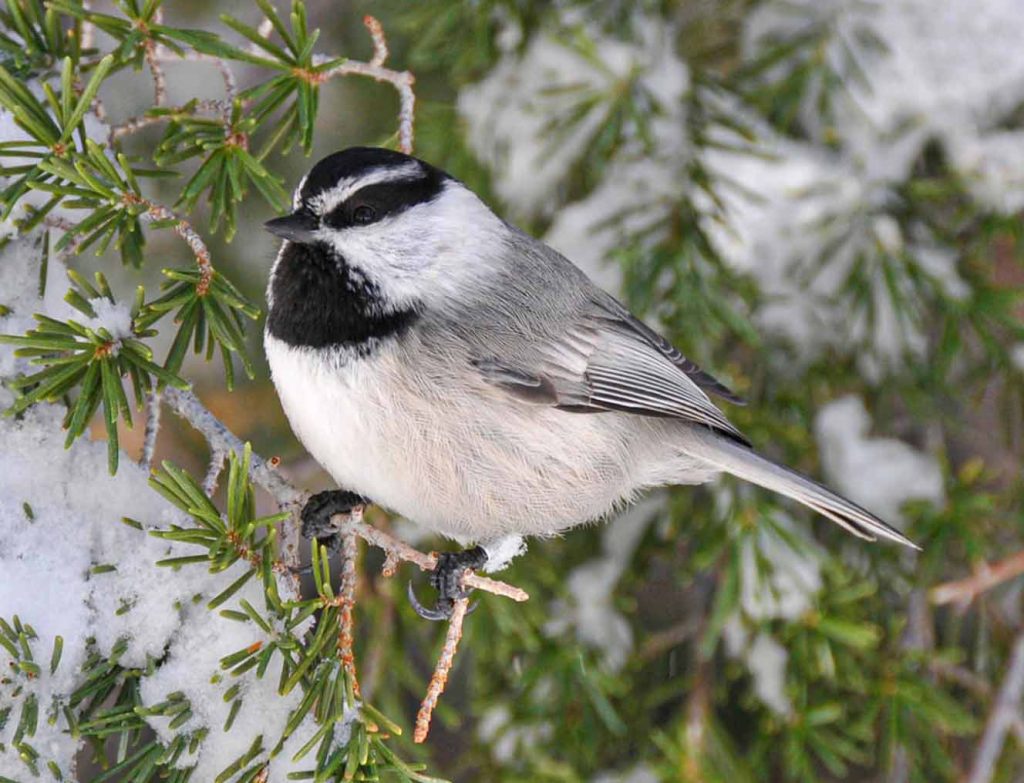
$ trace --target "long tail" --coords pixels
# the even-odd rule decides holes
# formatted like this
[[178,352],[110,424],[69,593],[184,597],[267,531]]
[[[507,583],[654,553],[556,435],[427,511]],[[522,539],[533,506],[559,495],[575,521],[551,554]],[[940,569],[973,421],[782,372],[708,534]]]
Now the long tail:
[[858,537],[873,541],[880,537],[920,550],[918,546],[897,530],[866,510],[798,472],[773,462],[747,447],[716,435],[701,437],[704,448],[700,456],[721,469],[738,477],[796,500],[831,520]]

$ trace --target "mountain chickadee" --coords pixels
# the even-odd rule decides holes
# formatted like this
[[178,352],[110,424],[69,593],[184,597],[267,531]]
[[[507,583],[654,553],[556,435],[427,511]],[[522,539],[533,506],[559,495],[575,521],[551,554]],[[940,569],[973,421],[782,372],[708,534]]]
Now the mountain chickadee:
[[269,221],[265,228],[284,240],[269,278],[265,349],[276,388],[295,435],[344,490],[316,494],[302,513],[306,536],[327,536],[329,518],[369,499],[423,526],[464,543],[483,542],[485,546],[441,557],[431,581],[441,594],[437,610],[417,610],[434,620],[449,615],[463,569],[486,564],[486,544],[505,536],[551,535],[610,513],[652,486],[705,483],[723,471],[797,500],[865,540],[882,537],[913,547],[914,543],[874,515],[806,477],[757,454],[707,395],[739,403],[728,389],[689,360],[556,251],[499,218],[461,182],[421,160],[386,149],[356,147],[319,160],[295,191],[292,214]]

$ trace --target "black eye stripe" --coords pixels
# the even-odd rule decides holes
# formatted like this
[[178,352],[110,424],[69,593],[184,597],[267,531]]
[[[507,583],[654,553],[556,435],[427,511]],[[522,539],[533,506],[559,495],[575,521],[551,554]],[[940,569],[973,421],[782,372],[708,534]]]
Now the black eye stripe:
[[[416,205],[430,202],[440,193],[444,186],[444,178],[434,171],[425,171],[423,177],[413,179],[379,183],[367,186],[354,193],[325,216],[323,220],[326,225],[336,228],[345,228],[356,225],[365,225],[400,213]],[[372,220],[368,221],[357,219],[356,214],[365,215],[364,206],[373,210],[374,215]]]

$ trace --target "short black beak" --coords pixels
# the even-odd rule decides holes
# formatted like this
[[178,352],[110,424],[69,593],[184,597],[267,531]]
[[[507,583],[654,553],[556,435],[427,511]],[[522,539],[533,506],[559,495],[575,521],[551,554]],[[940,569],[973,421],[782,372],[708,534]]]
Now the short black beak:
[[289,215],[273,219],[264,224],[265,229],[277,236],[298,243],[308,243],[314,240],[314,234],[318,227],[318,223],[315,217],[307,212],[299,211]]

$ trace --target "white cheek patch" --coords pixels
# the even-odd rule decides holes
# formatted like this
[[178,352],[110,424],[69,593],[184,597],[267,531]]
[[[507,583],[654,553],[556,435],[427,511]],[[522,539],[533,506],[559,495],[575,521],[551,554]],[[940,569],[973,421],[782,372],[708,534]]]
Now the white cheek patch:
[[358,177],[352,177],[341,179],[334,187],[321,193],[307,201],[308,206],[318,215],[326,215],[338,205],[345,202],[351,195],[365,187],[372,185],[407,180],[420,179],[423,175],[423,170],[419,163],[410,162],[401,166],[395,167],[380,168]]
[[331,244],[353,270],[361,271],[378,289],[384,297],[397,305],[418,301],[440,301],[450,296],[458,296],[460,289],[474,286],[473,280],[500,266],[501,261],[489,257],[504,252],[504,225],[474,194],[459,185],[448,185],[436,200],[415,206],[370,225],[351,228],[341,232],[320,231],[317,239]]

